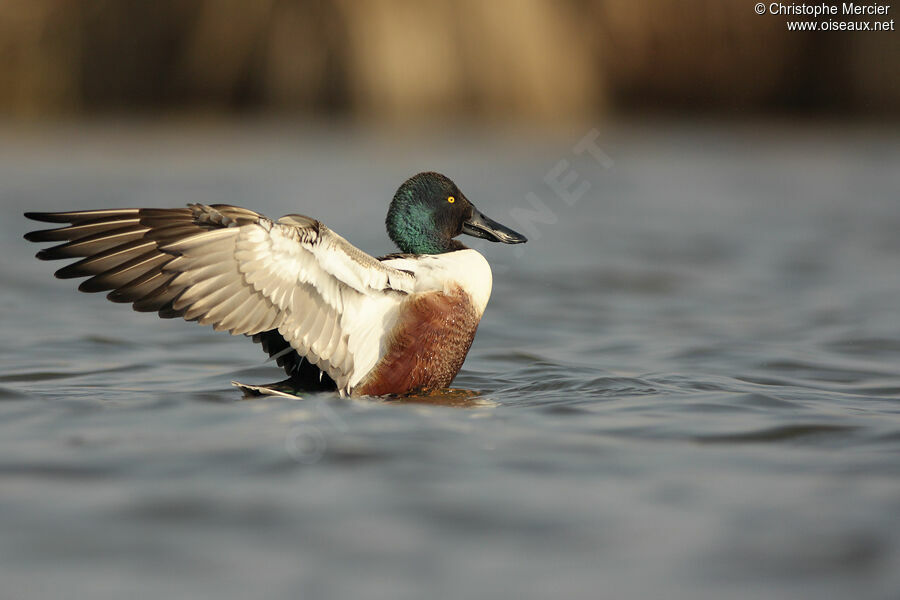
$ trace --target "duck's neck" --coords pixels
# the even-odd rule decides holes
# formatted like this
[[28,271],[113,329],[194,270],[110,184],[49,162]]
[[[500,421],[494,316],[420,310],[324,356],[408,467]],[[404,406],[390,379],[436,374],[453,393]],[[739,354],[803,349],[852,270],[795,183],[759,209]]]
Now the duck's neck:
[[414,237],[406,238],[399,238],[394,240],[402,252],[410,254],[440,254],[464,249],[467,247],[457,240],[434,234],[423,234]]
[[389,236],[402,252],[412,254],[440,254],[466,248],[462,243],[449,237],[438,229],[434,222],[433,216],[428,208],[411,201],[407,202],[394,200],[389,211],[386,223]]

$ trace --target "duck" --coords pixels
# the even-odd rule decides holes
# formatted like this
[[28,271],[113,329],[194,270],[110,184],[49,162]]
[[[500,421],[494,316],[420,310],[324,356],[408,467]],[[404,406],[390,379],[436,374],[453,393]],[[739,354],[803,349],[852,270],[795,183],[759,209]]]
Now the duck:
[[376,258],[357,248],[317,219],[293,213],[274,220],[252,210],[225,204],[190,204],[181,208],[138,208],[24,213],[28,219],[65,226],[26,233],[25,239],[32,242],[63,242],[36,253],[40,260],[79,259],[55,272],[57,279],[85,278],[77,288],[83,292],[106,292],[110,302],[131,304],[137,312],[155,312],[162,318],[180,318],[253,339],[290,377],[285,381],[293,390],[333,390],[344,396],[410,396],[447,388],[460,370],[472,343],[492,290],[492,270],[483,255],[456,239],[461,234],[504,244],[526,243],[526,237],[482,214],[450,178],[436,172],[422,172],[406,180],[395,192],[386,216],[387,233],[400,252]]

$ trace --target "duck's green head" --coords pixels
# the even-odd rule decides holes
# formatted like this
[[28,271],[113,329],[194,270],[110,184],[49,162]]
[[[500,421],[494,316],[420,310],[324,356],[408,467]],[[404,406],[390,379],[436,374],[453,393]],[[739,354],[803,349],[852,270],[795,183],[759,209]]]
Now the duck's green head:
[[421,254],[438,254],[461,249],[466,247],[454,238],[462,233],[496,242],[511,244],[523,243],[527,241],[524,236],[496,222],[480,213],[449,178],[434,172],[424,172],[413,176],[402,184],[396,193],[389,208],[386,223],[389,236],[404,253]]

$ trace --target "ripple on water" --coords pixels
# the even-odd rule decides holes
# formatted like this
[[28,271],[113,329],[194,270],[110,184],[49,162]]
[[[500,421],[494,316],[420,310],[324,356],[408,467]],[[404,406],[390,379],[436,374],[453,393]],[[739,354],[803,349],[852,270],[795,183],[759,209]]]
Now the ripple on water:
[[26,461],[24,462],[0,462],[0,475],[9,477],[13,477],[45,479],[53,481],[58,480],[70,481],[74,480],[81,481],[94,481],[111,478],[120,470],[112,465],[101,465]]
[[29,371],[10,374],[0,375],[0,382],[32,382],[49,381],[63,379],[73,379],[81,377],[117,373],[134,373],[148,369],[151,366],[141,363],[135,363],[133,364],[124,365],[103,369],[89,369],[74,371]]
[[888,374],[875,370],[858,367],[843,366],[823,364],[797,360],[784,359],[767,361],[760,364],[760,369],[795,375],[797,378],[830,383],[855,383],[865,381],[874,377],[882,377]]
[[827,342],[823,345],[823,347],[834,352],[852,356],[862,356],[883,358],[885,354],[900,354],[900,338],[864,337],[862,338],[855,338],[843,339]]
[[757,392],[741,394],[735,397],[735,401],[743,405],[758,408],[765,410],[776,409],[781,409],[796,410],[802,406],[798,403],[785,398],[781,398],[774,395]]
[[896,399],[900,398],[900,377],[893,380],[876,380],[868,382],[864,385],[856,386],[846,386],[841,390],[848,394],[881,398],[888,399]]
[[129,347],[133,347],[137,346],[136,342],[128,339],[114,337],[95,334],[91,334],[82,337],[81,340],[91,345],[96,346]]
[[8,387],[4,387],[0,386],[0,400],[5,401],[20,400],[29,398],[29,396],[22,392]]
[[695,442],[706,444],[760,444],[797,441],[802,439],[818,442],[827,442],[837,440],[846,443],[848,434],[857,431],[859,427],[846,425],[824,424],[796,424],[775,426],[762,429],[728,434],[700,435],[692,437]]
[[51,381],[51,380],[71,378],[80,375],[92,374],[89,372],[65,372],[43,371],[37,371],[35,372],[19,373],[0,376],[0,381],[7,382]]

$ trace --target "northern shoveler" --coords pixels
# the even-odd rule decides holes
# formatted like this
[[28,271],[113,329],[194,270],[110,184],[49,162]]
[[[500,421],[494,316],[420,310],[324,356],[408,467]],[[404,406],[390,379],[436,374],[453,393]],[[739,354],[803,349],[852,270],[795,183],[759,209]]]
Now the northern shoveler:
[[292,214],[274,221],[254,211],[234,206],[192,204],[183,209],[120,209],[24,214],[30,219],[69,226],[27,233],[24,238],[34,242],[65,241],[36,254],[42,260],[82,258],[55,272],[58,278],[90,277],[78,286],[84,292],[108,291],[112,302],[131,303],[136,311],[157,313],[164,318],[180,317],[253,338],[290,376],[289,382],[297,389],[336,389],[342,395],[410,394],[447,387],[462,366],[492,290],[492,273],[484,256],[453,238],[463,233],[496,242],[522,244],[527,238],[481,214],[449,178],[432,172],[417,174],[402,184],[391,201],[386,221],[388,234],[402,252],[375,259],[313,218]]

